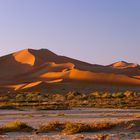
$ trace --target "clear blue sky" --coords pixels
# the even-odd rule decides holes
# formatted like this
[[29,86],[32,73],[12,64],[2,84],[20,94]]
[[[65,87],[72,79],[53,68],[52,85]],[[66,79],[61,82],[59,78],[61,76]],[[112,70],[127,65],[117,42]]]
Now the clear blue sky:
[[31,48],[36,49],[43,48],[47,48],[61,55],[64,55],[82,60],[92,63],[105,64],[109,64],[113,62],[122,60],[130,62],[139,63],[140,65],[140,0],[0,0],[0,56],[25,48]]

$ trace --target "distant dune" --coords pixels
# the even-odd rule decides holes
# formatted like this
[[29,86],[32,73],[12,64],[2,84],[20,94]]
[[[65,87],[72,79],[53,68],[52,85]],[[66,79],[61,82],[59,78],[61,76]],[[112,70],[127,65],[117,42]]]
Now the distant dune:
[[115,63],[114,63],[109,66],[111,66],[115,68],[132,68],[139,67],[139,65],[134,63],[128,63],[124,61],[120,61]]
[[121,86],[140,87],[140,67],[138,64],[128,63],[124,61],[120,61],[106,66],[91,64],[74,59],[63,56],[60,56],[46,49],[35,50],[31,49],[26,49],[1,57],[0,58],[0,89],[15,90],[31,90],[33,89],[40,90],[45,87],[46,92],[48,87],[55,85],[56,89],[60,87],[60,84],[67,84],[72,88],[73,83],[78,83],[79,89],[84,87],[80,87],[80,82],[82,86],[84,82],[87,87],[87,83],[93,84],[93,88],[96,85],[103,86],[107,85],[114,86]]

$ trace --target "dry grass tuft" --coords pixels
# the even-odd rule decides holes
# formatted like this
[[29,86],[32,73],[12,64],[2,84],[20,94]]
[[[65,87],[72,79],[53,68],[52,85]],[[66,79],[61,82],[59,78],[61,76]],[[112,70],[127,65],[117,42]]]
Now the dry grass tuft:
[[67,134],[71,134],[85,132],[94,132],[103,130],[112,128],[113,127],[117,125],[114,123],[109,122],[95,123],[88,124],[82,123],[73,123],[69,122],[65,124],[65,128],[64,128],[63,132]]
[[34,129],[26,124],[26,123],[18,121],[13,121],[15,122],[11,122],[4,125],[0,126],[0,132],[30,132],[34,130]]
[[84,132],[91,132],[100,131],[105,129],[109,129],[116,126],[116,124],[114,123],[109,122],[95,123],[90,124],[82,123],[65,122],[62,123],[62,122],[55,121],[53,122],[49,122],[49,123],[45,125],[41,125],[38,130],[38,133],[44,133],[48,132],[57,131],[67,134],[72,134]]
[[58,121],[52,121],[54,122],[49,122],[49,123],[45,125],[41,125],[37,131],[39,132],[37,133],[45,133],[53,131],[61,131],[63,129],[64,125],[65,124]]

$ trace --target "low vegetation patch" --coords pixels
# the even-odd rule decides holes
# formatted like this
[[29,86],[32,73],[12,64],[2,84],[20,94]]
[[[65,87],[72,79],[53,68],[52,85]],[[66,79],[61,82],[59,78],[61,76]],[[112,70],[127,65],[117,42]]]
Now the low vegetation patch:
[[4,132],[2,133],[9,132],[30,132],[34,130],[34,129],[26,124],[26,123],[18,121],[13,121],[15,122],[11,122],[4,125],[0,126],[0,132]]
[[117,92],[98,91],[86,94],[84,93],[80,93],[75,91],[69,92],[66,94],[53,94],[34,92],[30,92],[16,91],[13,93],[12,91],[4,94],[0,94],[0,109],[10,109],[31,108],[35,108],[41,110],[65,110],[70,109],[74,107],[83,107],[102,108],[127,108],[140,109],[140,103],[139,105],[140,97],[140,92],[129,91]]
[[46,133],[54,131],[60,132],[61,131],[64,129],[64,123],[62,123],[58,121],[52,121],[54,122],[50,122],[47,124],[41,125],[37,131],[39,133]]
[[73,134],[85,132],[94,132],[111,129],[117,127],[122,128],[126,130],[128,130],[135,131],[136,129],[139,130],[140,125],[140,121],[138,120],[132,120],[134,121],[122,122],[118,122],[116,123],[107,121],[103,122],[93,123],[88,123],[70,122],[66,122],[52,121],[45,124],[39,126],[38,129],[35,129],[23,122],[17,121],[11,122],[0,126],[0,134],[3,134],[9,132],[33,132],[37,134],[40,133],[58,132],[66,134]]
[[58,131],[56,132],[61,132],[67,134],[72,134],[84,132],[94,132],[103,130],[108,129],[109,129],[116,126],[118,124],[109,122],[94,123],[88,124],[84,123],[80,123],[66,122],[61,122],[55,121],[53,122],[49,122],[49,123],[45,125],[41,125],[38,130],[38,133],[44,133]]

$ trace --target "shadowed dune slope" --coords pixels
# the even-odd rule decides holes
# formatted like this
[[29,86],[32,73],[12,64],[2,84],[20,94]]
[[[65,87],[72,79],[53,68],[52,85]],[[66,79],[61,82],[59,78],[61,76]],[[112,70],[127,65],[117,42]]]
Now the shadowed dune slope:
[[4,79],[8,79],[18,74],[21,74],[29,71],[33,69],[32,68],[30,65],[23,63],[19,63],[21,62],[16,61],[13,55],[14,54],[11,54],[6,56],[0,57],[0,78]]
[[103,66],[95,64],[91,64],[74,59],[68,57],[62,56],[60,56],[46,49],[35,50],[31,49],[25,49],[6,56],[0,57],[0,86],[1,88],[6,87],[9,89],[9,87],[16,90],[22,89],[26,89],[36,87],[40,87],[41,89],[41,86],[37,86],[43,83],[43,85],[62,83],[73,82],[83,83],[83,82],[87,83],[88,82],[95,84],[104,85],[108,84],[117,85],[125,85],[140,86],[140,66],[137,64],[129,63],[122,61],[117,62],[107,66]]

